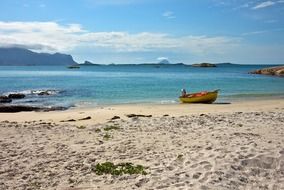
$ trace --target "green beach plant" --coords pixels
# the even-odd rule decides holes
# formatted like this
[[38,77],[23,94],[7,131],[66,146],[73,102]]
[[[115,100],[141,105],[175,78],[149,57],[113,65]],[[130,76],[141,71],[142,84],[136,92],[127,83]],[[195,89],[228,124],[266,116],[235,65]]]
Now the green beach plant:
[[177,160],[178,158],[179,160],[183,158],[183,156],[184,155],[180,154],[177,156]]
[[92,169],[92,171],[96,173],[98,175],[109,174],[113,175],[117,175],[130,174],[128,175],[139,174],[145,175],[148,173],[144,170],[146,169],[144,166],[140,165],[135,165],[132,163],[120,163],[116,165],[111,162],[106,162],[102,163],[99,163],[95,165]]
[[100,131],[101,133],[101,129],[97,128],[96,130],[95,128],[95,132],[99,133]]
[[109,140],[111,137],[107,132],[103,137],[105,140]]
[[110,125],[112,126],[107,126],[103,129],[106,131],[114,130],[118,130],[121,128],[118,126]]
[[87,127],[82,125],[81,126],[77,126],[78,129],[85,129]]

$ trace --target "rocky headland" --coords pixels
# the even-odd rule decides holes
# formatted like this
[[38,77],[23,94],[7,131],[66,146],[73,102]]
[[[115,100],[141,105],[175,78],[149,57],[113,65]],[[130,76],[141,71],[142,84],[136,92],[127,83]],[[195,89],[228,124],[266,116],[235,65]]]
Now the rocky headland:
[[48,53],[39,53],[28,50],[29,49],[19,48],[14,47],[8,48],[0,47],[0,66],[49,66],[54,65],[52,66],[65,65],[72,65],[77,64],[73,59],[71,55],[64,54],[60,53],[56,53],[52,54]]
[[273,67],[265,68],[257,70],[250,72],[248,73],[253,74],[257,74],[268,75],[277,76],[284,77],[284,66],[276,66],[278,67]]

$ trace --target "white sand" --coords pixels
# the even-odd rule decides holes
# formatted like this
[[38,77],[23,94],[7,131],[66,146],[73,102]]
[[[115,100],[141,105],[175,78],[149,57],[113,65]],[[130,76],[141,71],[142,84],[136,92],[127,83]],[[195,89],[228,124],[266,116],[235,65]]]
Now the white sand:
[[[0,189],[160,189],[284,189],[284,100],[274,100],[272,101],[260,101],[242,102],[226,105],[128,105],[89,109],[77,109],[61,112],[0,114],[0,177]],[[109,161],[116,163],[129,162],[146,166],[147,175],[130,175],[114,176],[108,175],[98,176],[92,170],[95,164],[104,162]],[[150,114],[154,116],[150,118],[139,117],[128,118],[124,115],[131,114]],[[70,122],[58,122],[62,120],[83,118],[91,115],[91,120]],[[118,130],[104,131],[105,126],[119,126]],[[114,121],[108,120],[116,115],[122,118]],[[107,134],[111,135],[109,139],[103,138]],[[77,126],[86,127],[78,130]],[[170,116],[162,116],[166,114]]]

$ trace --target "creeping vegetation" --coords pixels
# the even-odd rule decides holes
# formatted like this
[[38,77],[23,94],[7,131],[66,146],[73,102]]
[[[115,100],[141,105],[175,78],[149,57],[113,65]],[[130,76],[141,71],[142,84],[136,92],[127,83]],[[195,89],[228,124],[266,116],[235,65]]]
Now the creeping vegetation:
[[83,126],[77,126],[78,129],[85,129],[87,127],[85,126],[81,125]]
[[95,132],[99,132],[97,133],[101,132],[101,129],[97,128],[96,130],[95,128]]
[[103,129],[106,131],[114,130],[118,130],[121,129],[117,126],[107,126]]
[[105,140],[109,140],[111,137],[107,132],[103,137]]
[[181,155],[180,153],[177,157],[177,159],[182,159],[183,157],[182,153]]
[[146,175],[145,167],[141,165],[136,165],[136,166],[131,163],[121,163],[116,165],[110,162],[105,162],[103,163],[99,163],[95,165],[92,169],[97,175],[109,174],[113,175],[117,175],[130,174],[130,175],[135,174],[139,174]]

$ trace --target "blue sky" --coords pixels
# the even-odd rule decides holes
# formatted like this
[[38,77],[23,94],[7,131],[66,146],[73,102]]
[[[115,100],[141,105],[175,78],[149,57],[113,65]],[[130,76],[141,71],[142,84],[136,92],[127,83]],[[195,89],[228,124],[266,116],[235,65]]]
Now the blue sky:
[[90,61],[103,64],[114,63],[133,63],[154,62],[166,58],[173,62],[182,62],[188,64],[199,62],[230,62],[242,64],[284,64],[284,0],[251,0],[247,1],[239,0],[113,0],[2,0],[0,8],[0,46],[9,47],[13,46],[24,47],[40,52],[61,52],[71,54],[77,62]]

